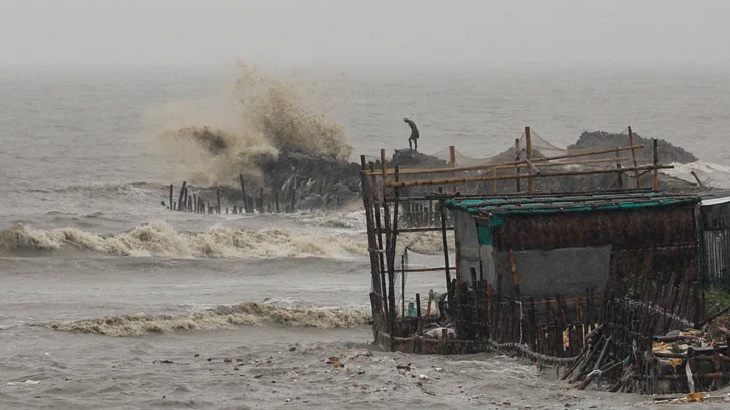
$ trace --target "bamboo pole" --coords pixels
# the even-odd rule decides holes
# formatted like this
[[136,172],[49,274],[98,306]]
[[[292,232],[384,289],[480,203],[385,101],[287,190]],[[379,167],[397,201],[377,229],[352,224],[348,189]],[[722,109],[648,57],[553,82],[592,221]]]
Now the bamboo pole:
[[385,149],[381,149],[380,155],[381,157],[381,171],[383,183],[383,193],[382,197],[385,198],[387,193],[386,188],[388,171],[386,163],[386,158]]
[[[403,228],[399,229],[399,232],[402,233],[425,232],[434,232],[439,231],[442,229],[438,227],[423,227],[421,228]],[[455,228],[451,227],[446,227],[446,230],[452,231]],[[378,230],[382,230],[382,228],[377,228]]]
[[[444,271],[445,267],[428,267],[424,268],[409,268],[405,270],[406,273],[421,272],[431,272]],[[455,268],[456,267],[452,266],[448,269],[451,270],[455,270]]]
[[[381,293],[380,298],[381,306],[385,306],[385,294],[383,294],[383,287],[380,278],[378,267],[378,261],[379,257],[375,235],[375,225],[373,219],[373,202],[372,187],[368,184],[366,170],[365,156],[361,155],[361,175],[362,195],[363,205],[365,210],[366,216],[368,247],[371,269],[371,281],[374,292]],[[387,315],[387,311],[384,307],[384,311]],[[278,211],[278,200],[277,202],[277,213]],[[376,329],[379,331],[382,329]]]
[[[617,172],[617,178],[618,186],[619,190],[624,188],[623,177],[623,172]],[[619,161],[619,151],[616,151],[616,167],[619,171],[620,170],[622,169],[622,165]]]
[[389,327],[390,343],[389,350],[393,351],[395,347],[395,339],[394,341],[396,327],[395,322],[396,317],[395,313],[396,309],[395,302],[395,292],[394,273],[395,269],[394,264],[394,253],[391,253],[392,243],[390,211],[390,206],[384,196],[382,201],[383,207],[385,230],[385,257],[387,266],[388,280],[388,301],[390,317],[389,318]]
[[455,274],[456,278],[455,289],[455,325],[457,336],[458,338],[462,338],[463,332],[462,333],[464,322],[461,314],[462,310],[461,308],[462,303],[461,286],[462,279],[461,275],[460,254],[460,245],[458,241],[455,241]]
[[[526,147],[526,159],[528,163],[532,162],[532,147],[530,127],[526,125],[525,129]],[[534,181],[531,177],[528,181],[528,193],[532,193],[534,189]]]
[[[446,284],[447,294],[449,288],[451,285],[451,279],[449,263],[448,245],[446,231],[446,210],[445,205],[443,199],[441,199],[440,204],[441,223],[442,239],[442,243],[444,255],[445,267]],[[443,192],[441,187],[439,187],[439,193]]]
[[181,189],[179,195],[177,206],[177,210],[180,211],[183,209],[182,206],[183,202],[182,202],[186,187],[186,181],[183,181]]
[[416,293],[415,298],[416,296],[416,309],[417,325],[417,329],[416,333],[418,334],[422,334],[423,332],[423,324],[421,308],[421,304],[420,293]]
[[[391,242],[393,259],[395,258],[395,254],[397,237],[399,233],[398,227],[399,223],[399,212],[400,204],[399,195],[400,189],[394,188],[395,196],[393,214],[393,223],[392,225],[393,229],[392,234],[392,238]],[[397,183],[399,180],[399,167],[396,167],[395,180]]]
[[[631,126],[628,126],[629,140],[630,146],[632,146],[631,153],[634,168],[637,168],[637,164],[636,155],[635,149],[633,148],[634,144],[634,137]],[[640,180],[639,176],[638,171],[635,171],[636,187],[640,189]]]
[[658,165],[658,141],[655,137],[653,140],[653,166],[654,164],[653,173],[653,189],[655,192],[659,190]]
[[[520,139],[516,137],[515,142],[515,151],[516,155],[515,157],[515,161],[519,161],[520,159],[520,143],[519,145]],[[520,192],[521,188],[520,187],[520,180],[518,177],[516,180],[516,192]],[[519,175],[520,171],[520,168],[518,164],[515,168],[515,173]],[[495,177],[496,175],[496,166],[495,168]],[[495,185],[496,187],[496,183],[495,181]]]
[[406,316],[405,305],[405,255],[401,255],[401,294],[402,304],[401,315],[401,319],[404,320]]
[[[384,298],[388,298],[388,294],[386,275],[385,259],[383,243],[383,233],[387,233],[382,230],[382,226],[380,208],[380,202],[376,200],[375,194],[376,180],[376,176],[371,174],[370,179],[371,183],[370,188],[370,193],[372,196],[375,220],[375,225],[377,232],[377,244],[379,252],[378,259],[379,257],[379,265]],[[374,170],[374,166],[373,162],[369,162],[370,171]],[[386,302],[386,316],[390,310],[388,304]]]
[[174,210],[173,197],[173,191],[174,187],[173,184],[170,184],[169,189],[169,202],[168,209],[173,210]]

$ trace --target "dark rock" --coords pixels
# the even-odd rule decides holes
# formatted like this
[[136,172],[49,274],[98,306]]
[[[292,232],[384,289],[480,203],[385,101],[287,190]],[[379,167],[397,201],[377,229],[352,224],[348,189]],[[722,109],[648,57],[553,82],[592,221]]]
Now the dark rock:
[[[583,132],[575,143],[567,147],[569,151],[576,150],[596,150],[612,148],[623,146],[629,146],[629,139],[627,134],[614,134],[601,131]],[[669,164],[673,162],[686,163],[697,161],[697,157],[680,147],[675,146],[660,138],[657,143],[658,158],[661,164]],[[634,133],[634,144],[639,145],[644,145],[644,148],[636,151],[637,157],[637,161],[641,163],[649,163],[653,162],[653,143],[652,139],[644,138]],[[616,155],[611,153],[605,155],[609,157]]]

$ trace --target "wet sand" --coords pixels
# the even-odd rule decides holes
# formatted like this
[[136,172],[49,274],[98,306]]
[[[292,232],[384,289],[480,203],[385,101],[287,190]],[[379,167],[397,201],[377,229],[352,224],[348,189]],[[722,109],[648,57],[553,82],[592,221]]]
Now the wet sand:
[[[554,368],[539,369],[534,363],[494,353],[463,356],[423,356],[384,352],[369,344],[371,332],[367,326],[345,329],[294,328],[281,326],[250,326],[229,330],[207,331],[184,331],[125,338],[55,331],[38,327],[26,327],[13,333],[13,340],[7,340],[8,331],[0,331],[3,340],[0,363],[3,382],[0,386],[0,408],[186,408],[209,409],[298,408],[359,409],[390,408],[448,409],[479,408],[577,408],[627,408],[644,405],[650,398],[645,396],[574,390],[568,383],[556,381]],[[680,408],[698,405],[658,405],[651,408]],[[343,367],[327,362],[334,356]],[[714,408],[711,403],[701,408]]]

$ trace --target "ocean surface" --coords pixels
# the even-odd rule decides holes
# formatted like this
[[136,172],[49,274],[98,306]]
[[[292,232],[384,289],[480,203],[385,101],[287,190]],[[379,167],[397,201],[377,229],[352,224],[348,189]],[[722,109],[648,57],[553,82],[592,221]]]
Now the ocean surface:
[[[0,69],[0,327],[0,408],[437,408],[576,407],[625,408],[647,402],[647,397],[579,391],[555,379],[555,371],[496,354],[454,357],[421,357],[382,352],[372,345],[369,325],[369,270],[361,204],[355,202],[335,211],[270,215],[203,215],[172,212],[163,207],[169,185],[202,178],[159,136],[166,130],[189,126],[236,127],[241,120],[235,90],[237,68],[114,68],[12,69]],[[419,151],[434,154],[451,145],[468,157],[485,158],[508,149],[528,125],[539,136],[563,148],[576,141],[582,131],[623,132],[629,124],[639,136],[662,138],[695,154],[701,161],[677,166],[673,175],[688,178],[693,169],[706,184],[730,189],[730,70],[704,68],[604,71],[569,69],[412,69],[379,67],[293,71],[281,70],[273,75],[311,93],[312,102],[343,128],[353,149],[352,158],[406,147],[410,131],[401,118],[409,115],[420,127]],[[414,244],[410,263],[436,267],[441,262],[439,241],[424,235],[405,238]],[[408,293],[442,291],[444,280],[438,272],[408,276]],[[326,362],[333,355],[346,365],[341,369]],[[411,363],[411,371],[396,370],[396,365]],[[197,159],[197,173],[209,166]]]

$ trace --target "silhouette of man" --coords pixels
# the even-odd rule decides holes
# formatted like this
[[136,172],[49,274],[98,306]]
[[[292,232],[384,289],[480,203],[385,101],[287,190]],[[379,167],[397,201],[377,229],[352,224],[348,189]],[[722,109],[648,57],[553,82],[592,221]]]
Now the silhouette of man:
[[417,151],[417,143],[419,136],[419,132],[417,127],[416,124],[407,117],[402,118],[410,127],[412,131],[408,141],[410,149],[413,151],[415,145],[415,151]]

